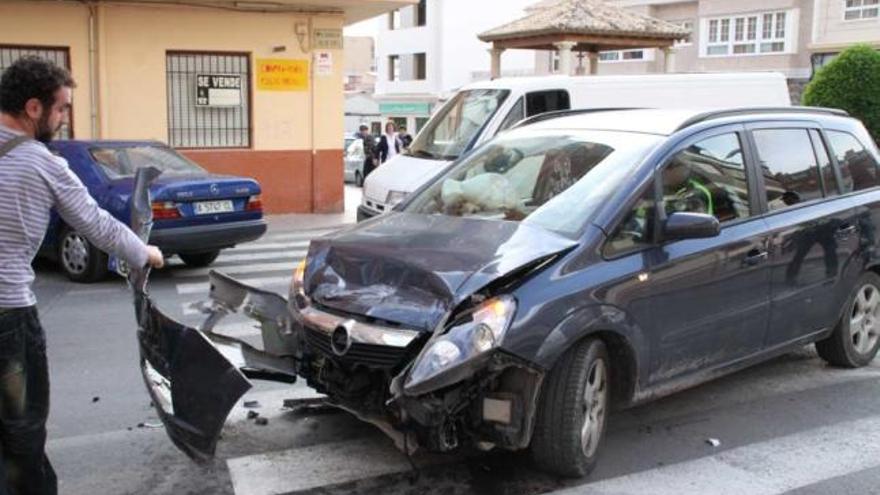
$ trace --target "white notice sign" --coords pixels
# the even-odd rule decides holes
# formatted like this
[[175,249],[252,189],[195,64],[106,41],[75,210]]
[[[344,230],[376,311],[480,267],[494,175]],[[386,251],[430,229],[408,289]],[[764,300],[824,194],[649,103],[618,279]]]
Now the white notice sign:
[[332,53],[328,51],[319,51],[314,54],[315,59],[314,63],[316,75],[321,76],[328,76],[333,74],[333,62]]

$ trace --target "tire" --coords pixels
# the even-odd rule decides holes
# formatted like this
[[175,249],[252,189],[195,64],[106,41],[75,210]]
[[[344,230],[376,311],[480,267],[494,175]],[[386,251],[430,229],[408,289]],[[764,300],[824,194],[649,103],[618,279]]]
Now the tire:
[[819,356],[832,365],[847,368],[863,367],[873,361],[880,347],[880,276],[870,272],[864,274],[859,278],[845,303],[843,314],[833,332],[827,339],[815,343]]
[[70,228],[65,228],[60,232],[58,247],[58,259],[62,272],[72,281],[80,283],[91,283],[99,281],[105,278],[108,271],[108,256],[98,249],[81,234]]
[[178,256],[183,260],[185,264],[191,267],[205,267],[213,263],[220,254],[220,250],[215,250],[213,251],[194,253],[178,253]]
[[536,424],[530,448],[533,461],[540,469],[556,474],[569,477],[584,477],[594,469],[604,434],[611,390],[610,362],[605,344],[600,339],[586,339],[565,353],[550,372],[543,385],[537,409]]
[[356,171],[355,174],[355,185],[358,187],[363,187],[363,177],[360,171]]

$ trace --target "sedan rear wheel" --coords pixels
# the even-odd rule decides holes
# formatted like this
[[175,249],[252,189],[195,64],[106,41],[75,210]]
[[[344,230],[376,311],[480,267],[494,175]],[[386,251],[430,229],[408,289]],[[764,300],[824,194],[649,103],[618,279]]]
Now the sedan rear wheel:
[[107,265],[108,261],[107,255],[94,246],[81,234],[69,228],[64,228],[59,236],[58,257],[62,270],[69,279],[76,282],[89,283],[101,280],[106,276],[108,269]]
[[846,309],[832,334],[826,339],[815,344],[820,356],[832,365],[853,368],[867,365],[874,359],[880,347],[880,277],[873,273],[865,273],[856,283],[852,292],[846,302]]
[[600,339],[586,339],[564,354],[548,375],[542,388],[541,397],[538,407],[535,430],[530,449],[534,460],[541,469],[564,476],[581,477],[590,473],[595,466],[604,434],[610,398],[610,363],[605,345]]
[[179,253],[179,257],[190,267],[205,267],[213,263],[220,254],[220,250],[215,250],[213,251],[194,253]]

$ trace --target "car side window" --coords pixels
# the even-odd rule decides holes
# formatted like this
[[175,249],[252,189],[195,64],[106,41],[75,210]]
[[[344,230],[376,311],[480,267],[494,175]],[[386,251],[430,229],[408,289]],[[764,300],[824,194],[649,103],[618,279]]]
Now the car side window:
[[666,215],[676,212],[703,213],[713,215],[722,223],[748,217],[750,213],[750,202],[747,176],[740,139],[736,133],[727,133],[704,139],[675,154],[662,171],[663,198]]
[[842,188],[844,193],[861,190],[877,186],[880,181],[878,181],[878,164],[874,158],[859,141],[856,137],[846,132],[827,130],[826,133],[829,139],[831,148],[839,163],[842,180]]
[[549,90],[551,91],[534,92],[526,94],[526,116],[530,117],[536,115],[548,112],[570,109],[570,100],[568,92],[564,90]]
[[834,168],[824,144],[818,131],[812,128],[809,132],[816,158],[818,162],[821,173],[825,196],[834,196],[839,194],[836,176],[834,172]]
[[507,115],[497,131],[499,133],[511,127],[520,121],[525,118],[524,109],[524,102],[523,98],[519,98],[516,103]]
[[625,253],[642,249],[650,245],[653,239],[653,229],[655,214],[655,194],[652,182],[650,187],[644,192],[631,210],[615,230],[604,247],[603,254],[607,257],[614,257]]
[[759,162],[764,178],[766,196],[769,210],[774,211],[823,197],[819,173],[812,145],[806,129],[761,129],[752,132],[755,142]]

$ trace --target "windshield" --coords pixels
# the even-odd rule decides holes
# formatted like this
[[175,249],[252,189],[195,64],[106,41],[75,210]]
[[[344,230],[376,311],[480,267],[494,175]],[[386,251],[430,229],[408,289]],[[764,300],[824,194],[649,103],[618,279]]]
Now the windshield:
[[615,192],[646,155],[662,141],[660,136],[622,132],[584,131],[565,133],[558,131],[529,131],[501,136],[469,156],[413,199],[404,211],[414,213],[474,217],[531,223],[567,235],[577,234],[594,211]]
[[442,160],[454,160],[466,150],[474,138],[496,112],[511,92],[507,90],[482,89],[459,92],[432,118],[410,146],[410,154],[417,157]]
[[168,147],[143,145],[139,146],[91,148],[91,153],[94,159],[98,162],[111,178],[133,177],[137,169],[148,166],[153,166],[162,171],[164,175],[175,175],[206,174],[207,172],[199,166]]

